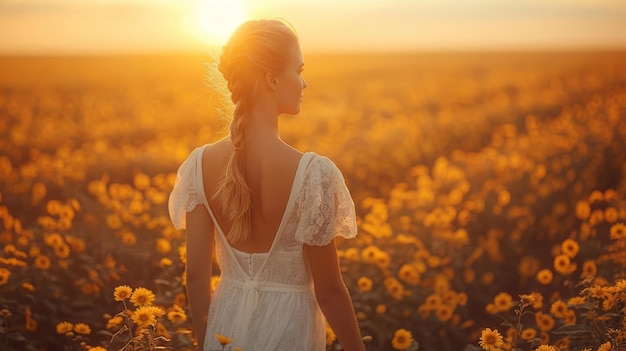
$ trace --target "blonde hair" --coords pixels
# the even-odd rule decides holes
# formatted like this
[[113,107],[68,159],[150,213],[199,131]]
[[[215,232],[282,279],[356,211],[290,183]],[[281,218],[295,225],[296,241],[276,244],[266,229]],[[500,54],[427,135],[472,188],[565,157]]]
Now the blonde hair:
[[291,26],[282,20],[257,20],[243,23],[233,33],[225,46],[219,59],[218,68],[227,82],[231,100],[234,105],[230,127],[230,139],[234,150],[224,170],[223,178],[219,184],[215,196],[221,203],[223,214],[232,224],[231,230],[227,235],[228,240],[232,243],[248,240],[251,236],[251,192],[245,178],[245,162],[242,151],[246,149],[249,124],[249,110],[256,97],[258,85],[266,73],[271,73],[277,75],[285,69],[289,51],[298,43],[297,35]]

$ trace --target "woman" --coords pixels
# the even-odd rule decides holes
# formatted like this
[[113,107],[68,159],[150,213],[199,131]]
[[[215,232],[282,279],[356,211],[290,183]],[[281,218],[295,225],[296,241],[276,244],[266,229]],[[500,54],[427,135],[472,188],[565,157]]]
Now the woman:
[[[218,67],[226,81],[235,107],[228,138],[195,149],[178,170],[177,180],[169,201],[170,214],[177,229],[187,228],[187,291],[198,343],[206,350],[222,350],[215,334],[232,338],[232,346],[248,351],[293,350],[325,350],[326,319],[345,350],[364,350],[350,297],[343,282],[337,257],[334,236],[353,237],[357,234],[354,205],[340,172],[329,159],[310,152],[303,154],[281,141],[278,131],[278,115],[299,113],[303,91],[308,85],[302,77],[303,59],[297,37],[292,29],[277,19],[244,22],[233,34],[224,48]],[[213,295],[209,292],[214,246],[222,276]]]

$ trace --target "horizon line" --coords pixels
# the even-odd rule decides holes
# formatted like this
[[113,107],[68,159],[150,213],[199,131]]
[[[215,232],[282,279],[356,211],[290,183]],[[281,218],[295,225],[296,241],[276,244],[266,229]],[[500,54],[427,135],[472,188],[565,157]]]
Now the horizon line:
[[[454,48],[425,48],[403,49],[359,49],[351,50],[329,49],[319,49],[303,50],[303,55],[374,55],[397,54],[455,54],[518,53],[626,53],[626,45],[622,46],[574,46],[552,47],[539,46],[533,47],[516,47],[492,48],[486,47],[472,48],[468,47]],[[13,51],[0,51],[0,58],[55,58],[72,57],[76,58],[83,57],[121,57],[144,56],[196,56],[207,55],[213,50],[219,49],[219,47],[207,47],[206,50],[187,49],[177,50],[167,49],[159,50],[97,51],[67,51],[63,52]]]

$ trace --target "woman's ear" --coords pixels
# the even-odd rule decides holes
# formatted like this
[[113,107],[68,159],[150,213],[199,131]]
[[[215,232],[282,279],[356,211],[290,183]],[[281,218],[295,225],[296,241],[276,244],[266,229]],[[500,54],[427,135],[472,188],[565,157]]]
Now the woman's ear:
[[277,87],[278,82],[276,78],[270,73],[269,72],[265,74],[265,82],[267,87],[271,90],[275,90]]

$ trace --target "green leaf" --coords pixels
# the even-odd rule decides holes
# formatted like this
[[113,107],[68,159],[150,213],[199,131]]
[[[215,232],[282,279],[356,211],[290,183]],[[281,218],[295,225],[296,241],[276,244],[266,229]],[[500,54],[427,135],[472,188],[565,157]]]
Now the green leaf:
[[616,317],[620,317],[621,315],[616,313],[610,312],[608,313],[606,313],[600,316],[600,318],[605,317],[609,318]]
[[100,330],[94,333],[94,334],[106,336],[111,337],[114,335],[112,333],[106,330]]
[[505,321],[503,322],[499,325],[511,328],[515,328],[514,327],[512,323],[508,321]]
[[154,282],[157,284],[166,285],[164,286],[169,286],[171,285],[170,281],[163,279],[154,279]]
[[553,331],[553,333],[558,334],[566,334],[568,335],[582,333],[592,333],[593,331],[591,328],[585,325],[573,324],[575,325],[565,325]]
[[8,336],[9,339],[15,341],[25,341],[27,340],[21,333],[17,332],[10,332]]

